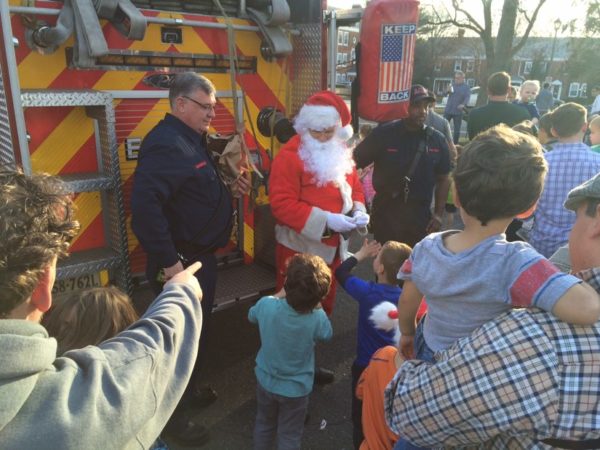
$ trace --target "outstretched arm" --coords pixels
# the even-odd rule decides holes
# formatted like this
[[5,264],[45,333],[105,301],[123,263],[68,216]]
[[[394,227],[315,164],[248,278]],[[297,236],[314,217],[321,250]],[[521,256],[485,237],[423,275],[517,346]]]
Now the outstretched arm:
[[581,283],[571,287],[565,293],[556,303],[551,312],[562,321],[576,325],[591,325],[597,322],[600,318],[600,298],[597,292],[590,286],[586,283]]

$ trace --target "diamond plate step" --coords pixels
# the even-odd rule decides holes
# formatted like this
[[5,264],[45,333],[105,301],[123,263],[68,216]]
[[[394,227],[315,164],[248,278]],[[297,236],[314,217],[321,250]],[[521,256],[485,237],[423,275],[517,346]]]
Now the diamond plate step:
[[87,250],[71,253],[68,257],[58,262],[57,275],[58,279],[73,277],[91,273],[96,273],[103,270],[114,269],[118,267],[122,262],[122,257],[116,252],[107,248]]
[[96,173],[88,173],[84,174],[74,174],[64,175],[60,177],[69,187],[71,191],[76,193],[83,192],[91,192],[112,189],[114,186],[114,182],[111,177]]
[[253,300],[273,292],[276,285],[275,270],[256,264],[250,264],[248,265],[242,265],[224,269],[218,272],[217,286],[213,311],[217,311],[234,305],[239,302]]

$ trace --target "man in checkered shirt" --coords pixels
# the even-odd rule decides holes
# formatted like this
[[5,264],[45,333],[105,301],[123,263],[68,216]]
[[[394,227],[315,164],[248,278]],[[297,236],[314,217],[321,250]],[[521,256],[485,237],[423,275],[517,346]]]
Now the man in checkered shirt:
[[587,125],[586,120],[587,111],[583,106],[573,103],[567,103],[555,109],[552,113],[552,133],[559,139],[551,151],[545,154],[549,169],[546,176],[544,188],[534,216],[534,223],[529,242],[541,254],[548,258],[561,246],[566,244],[570,230],[575,221],[575,216],[572,211],[565,210],[562,206],[563,201],[569,191],[591,177],[600,172],[600,154],[591,152],[589,147],[582,142]]
[[[420,361],[406,361],[385,391],[386,420],[392,430],[415,444],[429,448],[441,446],[498,449],[600,448],[600,321],[593,326],[573,326],[560,321],[550,313],[535,309],[515,309],[483,325],[469,337],[461,339],[449,349],[436,355],[437,364]],[[573,272],[600,292],[600,173],[571,191],[564,206],[577,214],[569,239],[570,254]]]

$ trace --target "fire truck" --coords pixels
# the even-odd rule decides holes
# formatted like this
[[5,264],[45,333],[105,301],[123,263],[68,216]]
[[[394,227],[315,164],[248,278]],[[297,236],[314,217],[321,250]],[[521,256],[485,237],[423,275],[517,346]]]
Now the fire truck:
[[217,254],[220,270],[214,309],[221,309],[240,301],[255,298],[274,289],[274,222],[268,203],[270,163],[280,147],[294,132],[288,118],[294,116],[310,94],[323,89],[336,89],[337,27],[361,22],[359,77],[364,81],[353,85],[354,125],[360,116],[377,122],[394,119],[407,110],[418,12],[418,0],[372,0],[366,9],[328,10],[326,0],[0,0],[0,166],[22,168],[25,173],[44,172],[60,176],[72,190],[81,228],[72,245],[70,257],[59,263],[54,293],[58,296],[93,286],[114,284],[130,294],[144,280],[145,254],[130,228],[130,193],[141,140],[169,112],[168,89],[173,75],[183,71],[195,71],[210,77],[217,89],[218,104],[210,135],[237,135],[242,139],[251,168],[252,184],[251,194],[235,201],[235,223],[229,244]]
[[168,88],[172,75],[181,71],[195,71],[210,77],[217,89],[218,104],[210,133],[228,135],[241,130],[254,168],[251,194],[236,201],[236,221],[229,245],[218,252],[220,269],[215,310],[261,295],[274,288],[274,222],[268,206],[268,175],[271,161],[280,146],[281,130],[290,127],[285,117],[292,117],[310,94],[328,86],[335,89],[336,26],[358,20],[358,11],[348,10],[345,15],[326,10],[326,0],[155,0],[0,0],[0,165],[21,168],[27,173],[44,172],[60,176],[72,189],[81,229],[71,248],[71,256],[59,263],[56,296],[89,287],[111,283],[130,293],[142,281],[146,258],[130,227],[130,193],[138,149],[143,138],[169,109]]

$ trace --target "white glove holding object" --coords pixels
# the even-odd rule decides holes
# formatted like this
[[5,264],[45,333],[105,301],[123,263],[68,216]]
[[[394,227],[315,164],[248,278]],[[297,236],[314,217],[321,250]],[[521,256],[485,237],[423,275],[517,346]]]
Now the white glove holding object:
[[360,210],[355,210],[352,217],[354,222],[358,228],[367,226],[370,220],[370,216],[366,213]]
[[332,231],[341,233],[350,231],[356,228],[357,225],[353,221],[354,219],[338,213],[328,213],[327,220],[327,227]]

